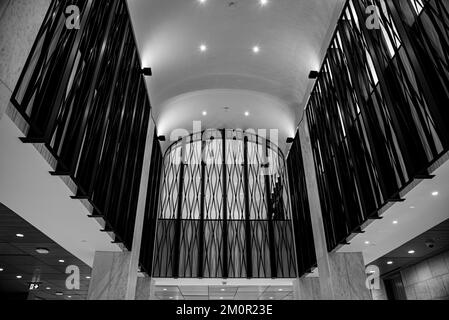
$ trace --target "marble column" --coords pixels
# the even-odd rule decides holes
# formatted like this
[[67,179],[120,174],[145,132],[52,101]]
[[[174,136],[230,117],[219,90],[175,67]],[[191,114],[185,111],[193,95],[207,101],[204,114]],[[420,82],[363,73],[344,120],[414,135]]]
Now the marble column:
[[93,266],[91,279],[88,294],[88,300],[125,300],[128,286],[129,269],[131,258],[131,252],[96,252]]
[[294,300],[321,300],[321,294],[319,278],[317,277],[305,277],[298,279],[294,280],[293,285]]
[[142,242],[143,229],[145,214],[147,199],[147,193],[151,167],[151,162],[154,138],[155,125],[150,114],[150,122],[148,127],[142,172],[137,207],[133,239],[130,264],[128,284],[126,295],[126,300],[135,300],[137,287],[138,277],[139,261]]
[[135,221],[132,248],[130,252],[115,253],[111,252],[97,252],[95,256],[91,283],[88,296],[88,300],[135,300],[138,298],[141,300],[149,300],[151,292],[151,278],[138,278],[139,262],[146,205],[146,201],[150,170],[154,134],[155,126],[150,117],[150,124],[147,132],[147,136],[140,188]]
[[313,233],[318,266],[320,289],[322,299],[329,300],[370,300],[371,296],[369,291],[365,284],[366,280],[365,266],[362,253],[329,253],[327,249],[326,239],[320,202],[316,174],[315,167],[307,121],[305,117],[299,128],[301,143],[301,148],[303,157],[310,210]]
[[135,300],[155,300],[155,280],[149,277],[139,277],[137,283],[137,287]]
[[0,2],[0,120],[1,120],[9,104],[10,98],[19,78],[43,20],[50,4],[51,0],[4,0]]

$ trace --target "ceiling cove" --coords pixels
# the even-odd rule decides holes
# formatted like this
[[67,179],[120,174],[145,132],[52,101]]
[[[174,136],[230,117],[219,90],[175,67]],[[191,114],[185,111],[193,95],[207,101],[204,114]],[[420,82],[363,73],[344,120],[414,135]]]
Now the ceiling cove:
[[[202,128],[224,127],[229,128],[279,129],[279,141],[284,142],[288,136],[293,135],[313,83],[308,77],[310,71],[319,68],[345,0],[271,0],[263,4],[258,0],[246,0],[234,1],[212,0],[203,1],[195,0],[127,0],[143,66],[152,68],[153,76],[146,79],[154,111],[154,116],[161,135],[168,135],[177,128],[192,128],[192,120],[202,121]],[[230,112],[223,112],[224,108],[229,108]]]

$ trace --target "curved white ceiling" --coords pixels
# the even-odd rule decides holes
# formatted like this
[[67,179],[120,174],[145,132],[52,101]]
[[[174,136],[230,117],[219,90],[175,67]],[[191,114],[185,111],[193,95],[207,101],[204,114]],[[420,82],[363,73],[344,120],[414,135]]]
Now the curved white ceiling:
[[[344,0],[270,0],[268,5],[261,7],[259,0],[207,0],[203,5],[197,0],[128,0],[130,11],[143,65],[153,68],[153,76],[147,79],[156,122],[161,135],[179,127],[192,128],[192,119],[203,121],[203,127],[208,128],[219,126],[230,128],[280,128],[282,141],[295,128],[301,115],[305,99],[312,83],[307,77],[311,69],[318,69],[342,7]],[[249,117],[238,118],[237,114],[246,108],[252,111]],[[207,45],[207,52],[200,52],[199,46],[203,43]],[[201,116],[202,109],[209,109],[207,118]],[[258,54],[253,53],[252,48],[257,45],[261,48]],[[233,112],[223,113],[223,107],[229,107]],[[271,108],[265,104],[273,101]]]
[[[252,129],[256,132],[265,128],[266,134],[260,132],[261,136],[269,137],[272,142],[278,144],[282,149],[285,145],[285,138],[295,134],[294,111],[290,108],[280,99],[274,96],[255,91],[228,89],[211,89],[186,93],[166,101],[160,108],[158,120],[158,133],[169,137],[173,131],[198,132],[207,129],[215,129],[230,128],[246,130]],[[276,137],[270,134],[270,130],[278,130],[279,143],[275,142]],[[192,126],[196,121],[195,130]],[[252,128],[251,124],[258,124]],[[174,137],[175,142],[178,137]],[[169,146],[169,142],[164,146]]]

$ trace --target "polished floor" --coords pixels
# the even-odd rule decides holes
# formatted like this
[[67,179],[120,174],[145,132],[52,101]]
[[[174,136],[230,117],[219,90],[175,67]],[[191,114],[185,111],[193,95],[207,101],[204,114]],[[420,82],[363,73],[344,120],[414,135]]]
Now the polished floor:
[[293,286],[157,286],[155,293],[157,299],[162,300],[293,300]]

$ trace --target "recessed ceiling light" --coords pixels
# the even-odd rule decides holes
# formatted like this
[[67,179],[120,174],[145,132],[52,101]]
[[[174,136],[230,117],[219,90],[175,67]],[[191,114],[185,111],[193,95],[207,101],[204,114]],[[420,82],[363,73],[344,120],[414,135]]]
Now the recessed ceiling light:
[[91,276],[86,276],[86,279],[91,279]]
[[169,297],[169,299],[173,299],[173,297]]
[[207,111],[203,111],[202,114],[203,116],[207,116]]
[[415,209],[415,206],[410,206],[410,209]]
[[61,292],[56,292],[55,295],[58,296],[63,296],[63,293]]
[[260,0],[261,7],[262,6],[264,6],[268,4],[268,0]]
[[398,225],[398,221],[396,220],[395,219],[392,223],[396,225],[397,223]]
[[199,50],[202,52],[206,52],[208,48],[207,47],[205,44],[201,44],[199,47]]
[[60,263],[64,263],[66,261],[62,259],[61,259],[57,261]]
[[365,241],[365,244],[368,245],[370,244],[370,241]]
[[18,279],[22,279],[22,276],[21,275],[17,275],[16,278]]
[[244,113],[244,114],[247,118],[250,114],[248,111]]
[[226,289],[222,288],[221,291],[224,292],[225,290]]
[[72,296],[68,296],[69,299],[73,297]]
[[198,0],[199,3],[203,4],[207,2],[207,0]]
[[282,292],[284,290],[280,288],[280,289],[277,290],[280,292]]
[[24,235],[19,233],[15,235],[17,236],[16,237],[20,238],[24,238]]
[[438,197],[439,193],[438,191],[434,191],[433,193],[432,191],[432,196],[436,197],[437,195]]
[[49,252],[49,249],[45,248],[37,248],[36,251],[37,253],[42,254],[49,254],[50,250]]
[[46,287],[46,290],[51,290],[51,288],[50,287]]
[[268,298],[271,300],[272,300],[275,298],[273,297]]
[[254,46],[253,49],[253,53],[257,54],[258,53],[260,52],[260,47],[258,46]]
[[393,261],[389,261],[388,260],[387,265],[392,265],[393,263]]
[[220,296],[220,300],[223,300],[225,298],[221,297]]
[[414,250],[410,250],[409,252],[408,250],[408,254],[413,254],[416,252]]
[[0,268],[0,272],[3,272],[4,270],[4,268]]

